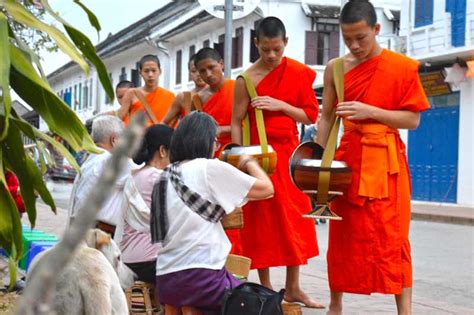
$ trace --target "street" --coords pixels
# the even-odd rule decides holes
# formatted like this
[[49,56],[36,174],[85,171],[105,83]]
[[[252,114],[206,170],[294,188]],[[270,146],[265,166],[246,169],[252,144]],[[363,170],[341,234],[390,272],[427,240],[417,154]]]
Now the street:
[[[413,303],[413,314],[474,314],[474,230],[472,226],[418,221],[412,221],[411,230],[411,240],[414,274]],[[327,248],[327,240],[328,224],[319,224],[317,228],[320,256],[311,260],[307,266],[302,267],[300,281],[303,289],[314,298],[327,306],[329,301],[325,256]],[[39,202],[37,228],[49,232],[61,235],[65,227],[67,215],[66,210],[71,187],[70,183],[49,183],[48,186],[51,190],[59,208],[57,217]],[[393,297],[376,294],[369,296],[349,294],[344,296],[345,314],[394,314],[396,310]],[[274,288],[279,289],[284,286],[285,274],[285,269],[280,267],[271,270]],[[325,314],[325,310],[316,310],[304,309],[303,314]],[[256,272],[252,271],[250,281],[257,281]],[[27,222],[26,216],[22,221]]]

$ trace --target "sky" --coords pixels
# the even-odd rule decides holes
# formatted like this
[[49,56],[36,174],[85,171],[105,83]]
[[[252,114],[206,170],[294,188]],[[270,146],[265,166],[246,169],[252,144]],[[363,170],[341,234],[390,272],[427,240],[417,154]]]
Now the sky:
[[[97,35],[97,31],[90,25],[88,18],[84,11],[76,4],[71,0],[49,0],[50,6],[62,16],[67,21],[73,26],[88,36],[91,41],[95,45],[106,39],[109,33],[114,34],[131,24],[137,21],[161,7],[170,1],[164,0],[81,0],[81,2],[93,12],[97,17],[101,26],[100,36],[100,42]],[[69,57],[60,51],[56,53],[41,52],[43,70],[48,74],[70,61]],[[62,26],[58,23],[52,23],[63,31]],[[48,19],[46,21],[49,25],[52,21]]]

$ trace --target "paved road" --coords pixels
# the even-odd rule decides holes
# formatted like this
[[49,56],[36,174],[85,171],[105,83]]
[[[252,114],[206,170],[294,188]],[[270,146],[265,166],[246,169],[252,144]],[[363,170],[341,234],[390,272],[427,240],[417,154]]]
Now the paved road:
[[[412,221],[411,232],[411,238],[414,273],[413,314],[474,314],[474,228],[470,226],[418,221]],[[327,246],[327,225],[317,225],[317,229],[320,251],[320,256],[310,261],[309,265],[302,268],[301,277],[302,288],[319,301],[327,304],[329,295],[327,281],[325,257]],[[394,314],[396,310],[392,296],[376,295],[368,296],[348,294],[344,297],[345,307],[345,314]],[[43,230],[61,235],[65,227],[67,214],[65,210],[60,209],[55,217],[47,207],[39,206],[39,211],[37,224],[38,228]],[[53,189],[53,195],[59,206],[66,208],[69,197],[71,185],[55,183],[49,187]],[[273,268],[271,272],[275,288],[280,288],[284,286],[285,268]],[[304,309],[303,315],[325,314],[325,310],[314,310]],[[256,281],[256,273],[252,271],[250,279]]]

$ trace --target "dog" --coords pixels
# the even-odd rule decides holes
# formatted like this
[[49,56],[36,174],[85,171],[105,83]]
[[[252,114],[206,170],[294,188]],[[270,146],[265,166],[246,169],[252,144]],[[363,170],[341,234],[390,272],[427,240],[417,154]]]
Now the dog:
[[[123,315],[128,315],[128,308],[125,294],[123,290],[132,286],[134,282],[134,274],[120,259],[120,250],[116,243],[111,239],[110,235],[98,229],[93,229],[88,232],[86,239],[75,252],[72,259],[57,278],[52,309],[59,315],[66,314]],[[31,277],[38,262],[47,254],[48,250],[37,256],[33,262],[27,277]]]

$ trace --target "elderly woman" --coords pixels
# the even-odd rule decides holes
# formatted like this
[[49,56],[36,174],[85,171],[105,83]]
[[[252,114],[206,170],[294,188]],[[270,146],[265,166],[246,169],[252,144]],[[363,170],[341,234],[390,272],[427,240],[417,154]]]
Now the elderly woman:
[[167,167],[153,189],[151,230],[153,242],[161,242],[163,246],[157,259],[156,271],[157,297],[162,303],[179,308],[186,306],[196,309],[206,314],[219,314],[220,301],[226,288],[235,288],[239,283],[224,267],[231,245],[220,223],[222,216],[231,212],[248,201],[269,198],[273,195],[273,187],[271,181],[255,160],[248,156],[242,156],[238,169],[228,164],[212,158],[216,149],[216,137],[217,127],[215,121],[205,113],[193,112],[183,119],[174,133],[170,147],[171,165]]
[[134,158],[134,162],[139,165],[144,164],[141,168],[132,171],[132,173],[125,183],[122,206],[123,219],[117,225],[115,236],[115,240],[119,245],[122,252],[122,261],[136,273],[138,280],[151,283],[155,282],[155,273],[156,260],[160,245],[151,243],[151,238],[149,229],[150,223],[150,205],[153,186],[165,167],[170,163],[168,152],[173,129],[164,125],[153,125],[147,129],[142,143],[141,147]]

